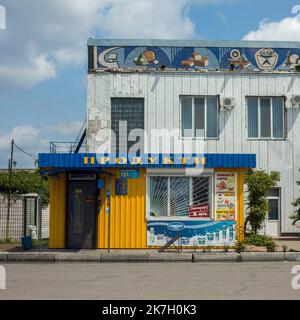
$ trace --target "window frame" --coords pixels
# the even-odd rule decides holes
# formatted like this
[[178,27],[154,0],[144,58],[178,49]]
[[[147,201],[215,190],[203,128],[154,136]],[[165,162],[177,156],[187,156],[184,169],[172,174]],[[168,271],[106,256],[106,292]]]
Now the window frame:
[[[220,102],[219,95],[181,95],[179,96],[180,104],[180,139],[191,140],[219,140],[219,128],[220,106]],[[187,137],[183,135],[182,110],[182,98],[192,98],[192,133],[193,133],[192,137]],[[217,126],[216,131],[216,136],[214,137],[207,137],[207,125],[208,121],[207,116],[207,98],[216,98],[217,106],[217,117],[216,122]],[[197,137],[195,134],[195,98],[200,98],[204,99],[204,118],[205,116],[204,123],[205,126],[204,131],[204,137]]]
[[[286,140],[286,109],[285,100],[286,102],[285,96],[246,96],[246,123],[247,139],[250,140],[280,140]],[[283,106],[283,112],[282,123],[283,129],[282,131],[283,133],[282,137],[274,137],[273,126],[273,98],[282,98]],[[249,137],[249,119],[248,98],[257,98],[258,100],[258,116],[257,120],[258,124],[258,137]],[[270,128],[271,136],[269,137],[261,137],[261,99],[269,99],[270,101]]]
[[[164,221],[211,221],[214,217],[215,202],[214,201],[214,189],[213,185],[214,181],[214,175],[209,173],[205,173],[200,175],[185,175],[181,174],[161,173],[148,173],[146,179],[146,221],[155,221],[159,220]],[[191,189],[192,183],[192,178],[206,177],[209,178],[209,191],[208,193],[209,197],[210,217],[208,218],[195,217],[183,216],[174,216],[170,215],[170,204],[168,200],[168,216],[160,216],[154,217],[150,215],[151,200],[150,195],[150,181],[151,177],[167,177],[168,179],[168,199],[170,199],[170,179],[168,178],[174,177],[183,178],[189,178],[189,187],[190,185],[189,194],[189,199],[190,201],[193,194]]]
[[278,222],[280,227],[281,223],[281,187],[275,187],[270,189],[277,189],[278,191],[278,196],[274,196],[274,195],[271,196],[267,195],[267,200],[277,200],[278,204],[278,219],[276,220],[273,219],[269,219],[269,211],[266,217],[267,222]]

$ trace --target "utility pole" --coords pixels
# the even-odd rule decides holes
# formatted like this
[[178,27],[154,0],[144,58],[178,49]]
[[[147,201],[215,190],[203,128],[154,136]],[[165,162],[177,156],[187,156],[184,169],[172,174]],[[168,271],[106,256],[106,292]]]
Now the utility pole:
[[11,198],[11,191],[12,185],[11,187],[12,181],[12,172],[13,162],[14,144],[14,139],[12,139],[11,144],[11,155],[9,161],[8,167],[9,177],[9,184],[8,201],[7,212],[6,231],[6,239],[9,239],[9,232],[10,216]]

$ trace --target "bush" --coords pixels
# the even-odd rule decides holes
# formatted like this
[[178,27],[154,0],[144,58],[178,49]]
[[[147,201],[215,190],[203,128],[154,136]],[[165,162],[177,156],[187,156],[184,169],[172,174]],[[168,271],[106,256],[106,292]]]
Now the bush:
[[245,177],[245,181],[247,185],[248,191],[248,209],[249,213],[245,220],[245,231],[248,223],[250,224],[252,232],[256,234],[259,229],[261,229],[262,223],[264,222],[269,210],[267,197],[267,193],[269,189],[275,187],[280,179],[280,173],[276,171],[272,171],[269,173],[263,170],[249,170]]
[[276,243],[275,242],[271,237],[263,235],[253,234],[255,233],[251,233],[249,234],[245,234],[245,244],[250,245],[258,246],[262,246],[266,247],[268,252],[274,252],[276,247]]
[[274,241],[272,240],[268,242],[267,241],[266,247],[268,252],[274,252],[276,247],[276,245]]
[[[40,194],[40,176],[37,170],[33,172],[24,170],[12,171],[11,191],[12,195],[18,195],[31,193]],[[4,194],[8,194],[9,190],[9,172],[0,172],[0,192]],[[49,182],[47,176],[43,176],[43,182],[42,186],[43,192],[43,204],[46,205],[49,203]]]
[[239,253],[244,251],[245,250],[245,246],[244,242],[240,241],[236,243],[235,247],[235,251]]
[[228,245],[224,245],[224,252],[229,252],[229,246]]

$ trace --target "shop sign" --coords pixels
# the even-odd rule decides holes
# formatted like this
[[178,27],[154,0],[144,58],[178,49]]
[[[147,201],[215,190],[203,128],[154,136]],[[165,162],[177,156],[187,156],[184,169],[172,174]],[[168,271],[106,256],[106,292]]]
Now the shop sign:
[[106,167],[117,166],[144,166],[148,167],[155,166],[164,166],[168,167],[177,166],[190,166],[194,167],[197,166],[202,167],[206,165],[206,158],[202,155],[191,155],[187,156],[179,154],[173,155],[156,154],[154,155],[147,154],[140,156],[130,155],[118,156],[112,154],[108,155],[86,156],[83,157],[83,165],[94,165],[98,164],[102,166],[108,166]]
[[120,177],[123,179],[135,179],[139,178],[139,170],[120,170]]

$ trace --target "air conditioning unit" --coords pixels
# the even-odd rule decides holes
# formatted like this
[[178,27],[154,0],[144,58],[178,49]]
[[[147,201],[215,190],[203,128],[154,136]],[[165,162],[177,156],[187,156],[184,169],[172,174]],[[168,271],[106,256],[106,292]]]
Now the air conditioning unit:
[[231,111],[234,107],[235,106],[235,102],[234,98],[224,97],[223,100],[223,106],[222,104],[223,109]]
[[293,107],[299,107],[300,105],[300,95],[293,95],[291,100]]

